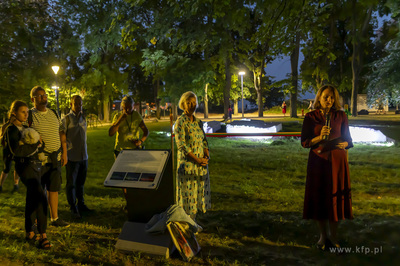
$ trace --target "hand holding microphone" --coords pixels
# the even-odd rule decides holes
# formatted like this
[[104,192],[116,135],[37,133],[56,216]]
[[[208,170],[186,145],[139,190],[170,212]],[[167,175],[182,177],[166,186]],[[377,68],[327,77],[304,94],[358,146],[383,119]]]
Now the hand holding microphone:
[[325,125],[322,127],[321,132],[321,139],[324,140],[328,140],[329,138],[331,128],[330,127],[331,118],[330,113],[327,113],[325,117]]

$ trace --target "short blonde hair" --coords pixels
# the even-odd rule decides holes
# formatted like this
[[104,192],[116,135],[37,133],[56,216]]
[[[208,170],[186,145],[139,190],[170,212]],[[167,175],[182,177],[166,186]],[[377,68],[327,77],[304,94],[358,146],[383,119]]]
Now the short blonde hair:
[[328,89],[333,93],[334,97],[334,101],[333,106],[336,110],[340,110],[341,109],[340,102],[339,94],[337,90],[333,85],[327,84],[319,88],[318,93],[317,91],[316,97],[314,103],[314,108],[317,109],[321,109],[320,99],[322,94],[324,90]]
[[185,110],[185,103],[187,100],[188,99],[194,97],[196,100],[196,110],[198,106],[198,104],[197,97],[195,93],[191,91],[186,91],[188,92],[183,93],[179,101],[179,107],[181,110]]

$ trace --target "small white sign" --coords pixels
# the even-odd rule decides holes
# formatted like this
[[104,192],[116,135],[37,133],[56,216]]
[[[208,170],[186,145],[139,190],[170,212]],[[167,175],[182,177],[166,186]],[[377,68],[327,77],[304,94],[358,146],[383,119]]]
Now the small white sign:
[[168,151],[150,150],[123,150],[116,159],[104,182],[104,186],[111,187],[134,188],[153,189],[157,188],[165,166],[168,156]]

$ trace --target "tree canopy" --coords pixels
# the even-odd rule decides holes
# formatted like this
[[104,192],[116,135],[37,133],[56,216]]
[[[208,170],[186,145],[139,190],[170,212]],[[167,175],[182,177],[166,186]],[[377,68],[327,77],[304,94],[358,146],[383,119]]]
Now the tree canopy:
[[[78,93],[84,97],[85,108],[108,122],[113,101],[119,99],[124,95],[131,94],[136,101],[154,103],[157,107],[157,116],[160,116],[160,103],[171,102],[174,106],[183,92],[193,90],[208,107],[208,102],[223,105],[226,118],[229,106],[242,98],[239,71],[244,71],[244,94],[246,99],[257,101],[259,116],[263,116],[264,106],[271,106],[272,98],[289,92],[291,100],[291,116],[296,116],[297,93],[303,90],[315,90],[324,83],[333,83],[347,99],[352,98],[353,115],[356,107],[355,95],[366,88],[372,100],[383,94],[395,102],[399,102],[399,78],[396,71],[400,57],[398,28],[399,4],[394,0],[383,1],[331,0],[324,1],[314,0],[228,0],[220,1],[198,0],[175,1],[163,0],[106,0],[102,1],[82,0],[61,0],[23,1],[11,0],[0,3],[0,90],[1,94],[0,111],[4,113],[12,101],[18,98],[29,101],[29,90],[36,85],[42,85],[48,92],[53,103],[54,92],[50,89],[56,81],[60,88],[61,110],[68,111],[70,95]],[[290,79],[276,80],[269,76],[268,63],[285,56],[290,56],[292,71]],[[393,13],[392,20],[377,31],[377,17]],[[53,63],[61,66],[56,78],[51,69]],[[299,62],[300,50],[304,55],[304,60]]]

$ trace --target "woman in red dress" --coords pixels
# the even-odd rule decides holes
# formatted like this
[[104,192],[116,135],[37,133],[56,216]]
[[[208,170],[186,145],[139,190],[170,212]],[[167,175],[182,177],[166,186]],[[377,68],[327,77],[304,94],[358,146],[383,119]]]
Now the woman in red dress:
[[315,110],[306,114],[303,124],[301,138],[301,143],[304,148],[310,148],[308,163],[303,215],[303,219],[313,219],[317,221],[320,233],[320,238],[317,244],[317,247],[325,250],[325,247],[334,246],[339,247],[337,236],[338,220],[353,219],[349,170],[346,149],[353,147],[352,140],[350,135],[347,117],[344,111],[340,111],[339,95],[337,89],[330,85],[324,85],[319,90],[315,99]]
[[282,106],[282,112],[284,116],[286,115],[286,111],[287,107],[285,101],[283,101]]

